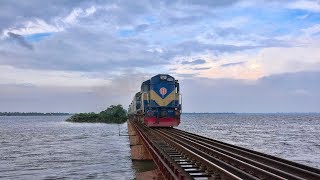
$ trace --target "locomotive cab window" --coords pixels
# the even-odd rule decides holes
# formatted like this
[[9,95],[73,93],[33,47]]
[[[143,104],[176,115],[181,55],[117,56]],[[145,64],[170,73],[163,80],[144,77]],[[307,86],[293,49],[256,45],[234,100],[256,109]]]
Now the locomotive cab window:
[[148,88],[150,88],[149,85],[143,85],[143,92],[149,92],[150,89]]

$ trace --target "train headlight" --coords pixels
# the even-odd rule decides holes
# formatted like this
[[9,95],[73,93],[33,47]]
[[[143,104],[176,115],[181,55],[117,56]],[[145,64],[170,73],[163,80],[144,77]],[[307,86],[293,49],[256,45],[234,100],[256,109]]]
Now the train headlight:
[[179,117],[181,113],[179,112],[181,111],[177,110],[175,112],[175,116]]
[[166,117],[167,115],[167,111],[166,110],[162,110],[160,113],[161,118],[162,117]]
[[167,76],[165,75],[161,75],[160,78],[162,80],[166,80],[167,78]]

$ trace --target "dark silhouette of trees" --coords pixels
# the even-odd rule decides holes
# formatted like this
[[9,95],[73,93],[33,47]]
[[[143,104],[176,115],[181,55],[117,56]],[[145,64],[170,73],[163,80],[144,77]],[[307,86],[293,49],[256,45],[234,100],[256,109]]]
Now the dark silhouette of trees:
[[90,122],[94,123],[98,122],[107,123],[115,123],[119,124],[124,123],[127,119],[127,113],[125,109],[120,104],[118,105],[112,105],[105,110],[97,114],[92,112],[90,113],[83,113],[75,114],[66,120],[66,121],[73,122]]

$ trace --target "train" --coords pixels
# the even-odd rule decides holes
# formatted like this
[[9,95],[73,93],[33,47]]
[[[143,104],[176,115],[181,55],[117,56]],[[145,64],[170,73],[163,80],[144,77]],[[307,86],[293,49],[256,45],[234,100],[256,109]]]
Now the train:
[[180,120],[182,109],[182,97],[180,93],[180,89],[178,80],[171,76],[167,74],[159,74],[141,83],[141,87],[139,92],[135,93],[132,101],[129,106],[128,111],[128,115],[129,119],[133,119],[139,121],[149,127],[174,127],[180,125]]

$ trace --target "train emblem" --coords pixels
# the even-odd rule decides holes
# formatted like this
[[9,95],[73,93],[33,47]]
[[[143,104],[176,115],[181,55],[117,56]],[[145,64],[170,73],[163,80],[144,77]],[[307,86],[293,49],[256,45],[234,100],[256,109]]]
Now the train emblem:
[[161,87],[159,91],[162,96],[162,99],[166,93],[167,95],[167,89],[163,87],[162,88]]

